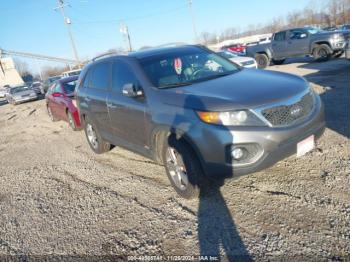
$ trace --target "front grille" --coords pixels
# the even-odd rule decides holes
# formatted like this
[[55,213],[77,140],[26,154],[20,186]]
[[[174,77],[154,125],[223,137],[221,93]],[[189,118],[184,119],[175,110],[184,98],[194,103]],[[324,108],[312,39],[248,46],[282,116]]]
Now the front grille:
[[313,94],[309,93],[304,96],[297,102],[293,104],[289,105],[282,105],[262,110],[262,115],[270,122],[272,126],[285,126],[295,124],[301,121],[311,113],[313,108],[314,102]]

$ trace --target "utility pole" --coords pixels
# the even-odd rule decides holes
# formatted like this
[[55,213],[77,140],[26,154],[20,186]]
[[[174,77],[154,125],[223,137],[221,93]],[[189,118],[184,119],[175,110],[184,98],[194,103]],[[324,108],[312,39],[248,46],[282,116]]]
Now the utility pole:
[[53,10],[57,11],[59,9],[63,17],[65,26],[66,26],[70,40],[74,55],[80,69],[80,63],[77,51],[74,40],[72,34],[70,26],[71,22],[69,18],[65,15],[64,7],[68,5],[64,4],[64,0],[58,0],[58,7],[57,7]]
[[198,42],[199,39],[198,38],[197,29],[196,28],[195,19],[192,7],[192,0],[188,0],[189,8],[190,13],[192,21],[193,31],[195,38],[195,42]]
[[128,51],[131,52],[132,50],[132,48],[130,36],[129,32],[128,27],[126,24],[122,23],[120,23],[120,31],[124,36],[125,37],[128,44]]

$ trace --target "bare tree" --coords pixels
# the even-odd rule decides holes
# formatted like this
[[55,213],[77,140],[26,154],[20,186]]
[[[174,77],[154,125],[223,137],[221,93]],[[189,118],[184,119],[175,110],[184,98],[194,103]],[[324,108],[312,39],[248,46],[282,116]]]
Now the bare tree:
[[330,18],[331,25],[330,23],[329,26],[334,26],[338,24],[338,19],[339,21],[338,15],[340,12],[340,1],[338,0],[329,0],[328,9],[328,11]]
[[20,75],[21,76],[27,75],[29,72],[28,68],[28,64],[25,62],[19,59],[15,59],[14,61],[15,67],[18,72]]

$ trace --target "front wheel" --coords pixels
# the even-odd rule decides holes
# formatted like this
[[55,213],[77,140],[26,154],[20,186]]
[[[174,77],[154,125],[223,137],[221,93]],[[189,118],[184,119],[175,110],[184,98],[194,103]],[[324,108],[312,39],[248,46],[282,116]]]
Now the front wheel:
[[162,154],[163,160],[167,175],[172,185],[177,193],[182,197],[188,199],[194,198],[199,196],[200,186],[203,182],[204,175],[199,161],[194,152],[182,139],[178,139],[174,136],[170,136],[164,146]]
[[96,127],[88,117],[86,117],[84,123],[84,128],[86,136],[87,139],[90,147],[96,154],[101,154],[110,151],[111,147],[111,144],[105,141],[101,136],[97,128]]
[[325,44],[322,44],[314,48],[313,55],[316,60],[316,61],[320,62],[324,62],[329,60],[330,59],[332,54],[331,50],[329,46]]

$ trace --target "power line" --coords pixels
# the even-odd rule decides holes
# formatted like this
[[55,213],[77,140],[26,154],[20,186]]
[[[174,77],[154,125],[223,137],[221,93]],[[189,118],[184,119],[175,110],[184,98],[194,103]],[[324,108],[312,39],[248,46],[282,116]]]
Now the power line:
[[146,15],[133,17],[117,19],[99,20],[83,21],[76,24],[83,24],[102,23],[119,23],[125,21],[129,21],[140,20],[150,18],[155,16],[159,16],[174,12],[179,10],[187,8],[187,5],[183,5],[176,8],[166,10],[158,12],[151,13]]
[[192,21],[193,33],[194,33],[195,41],[196,43],[198,40],[198,36],[196,26],[195,19],[192,7],[192,0],[188,0],[188,6],[189,8]]
[[57,7],[53,10],[60,10],[64,20],[64,23],[67,29],[70,40],[72,47],[73,51],[76,61],[80,62],[79,61],[79,59],[77,51],[75,44],[70,27],[71,21],[70,23],[70,19],[65,15],[64,7],[68,5],[66,5],[64,4],[64,0],[58,0],[58,7]]

